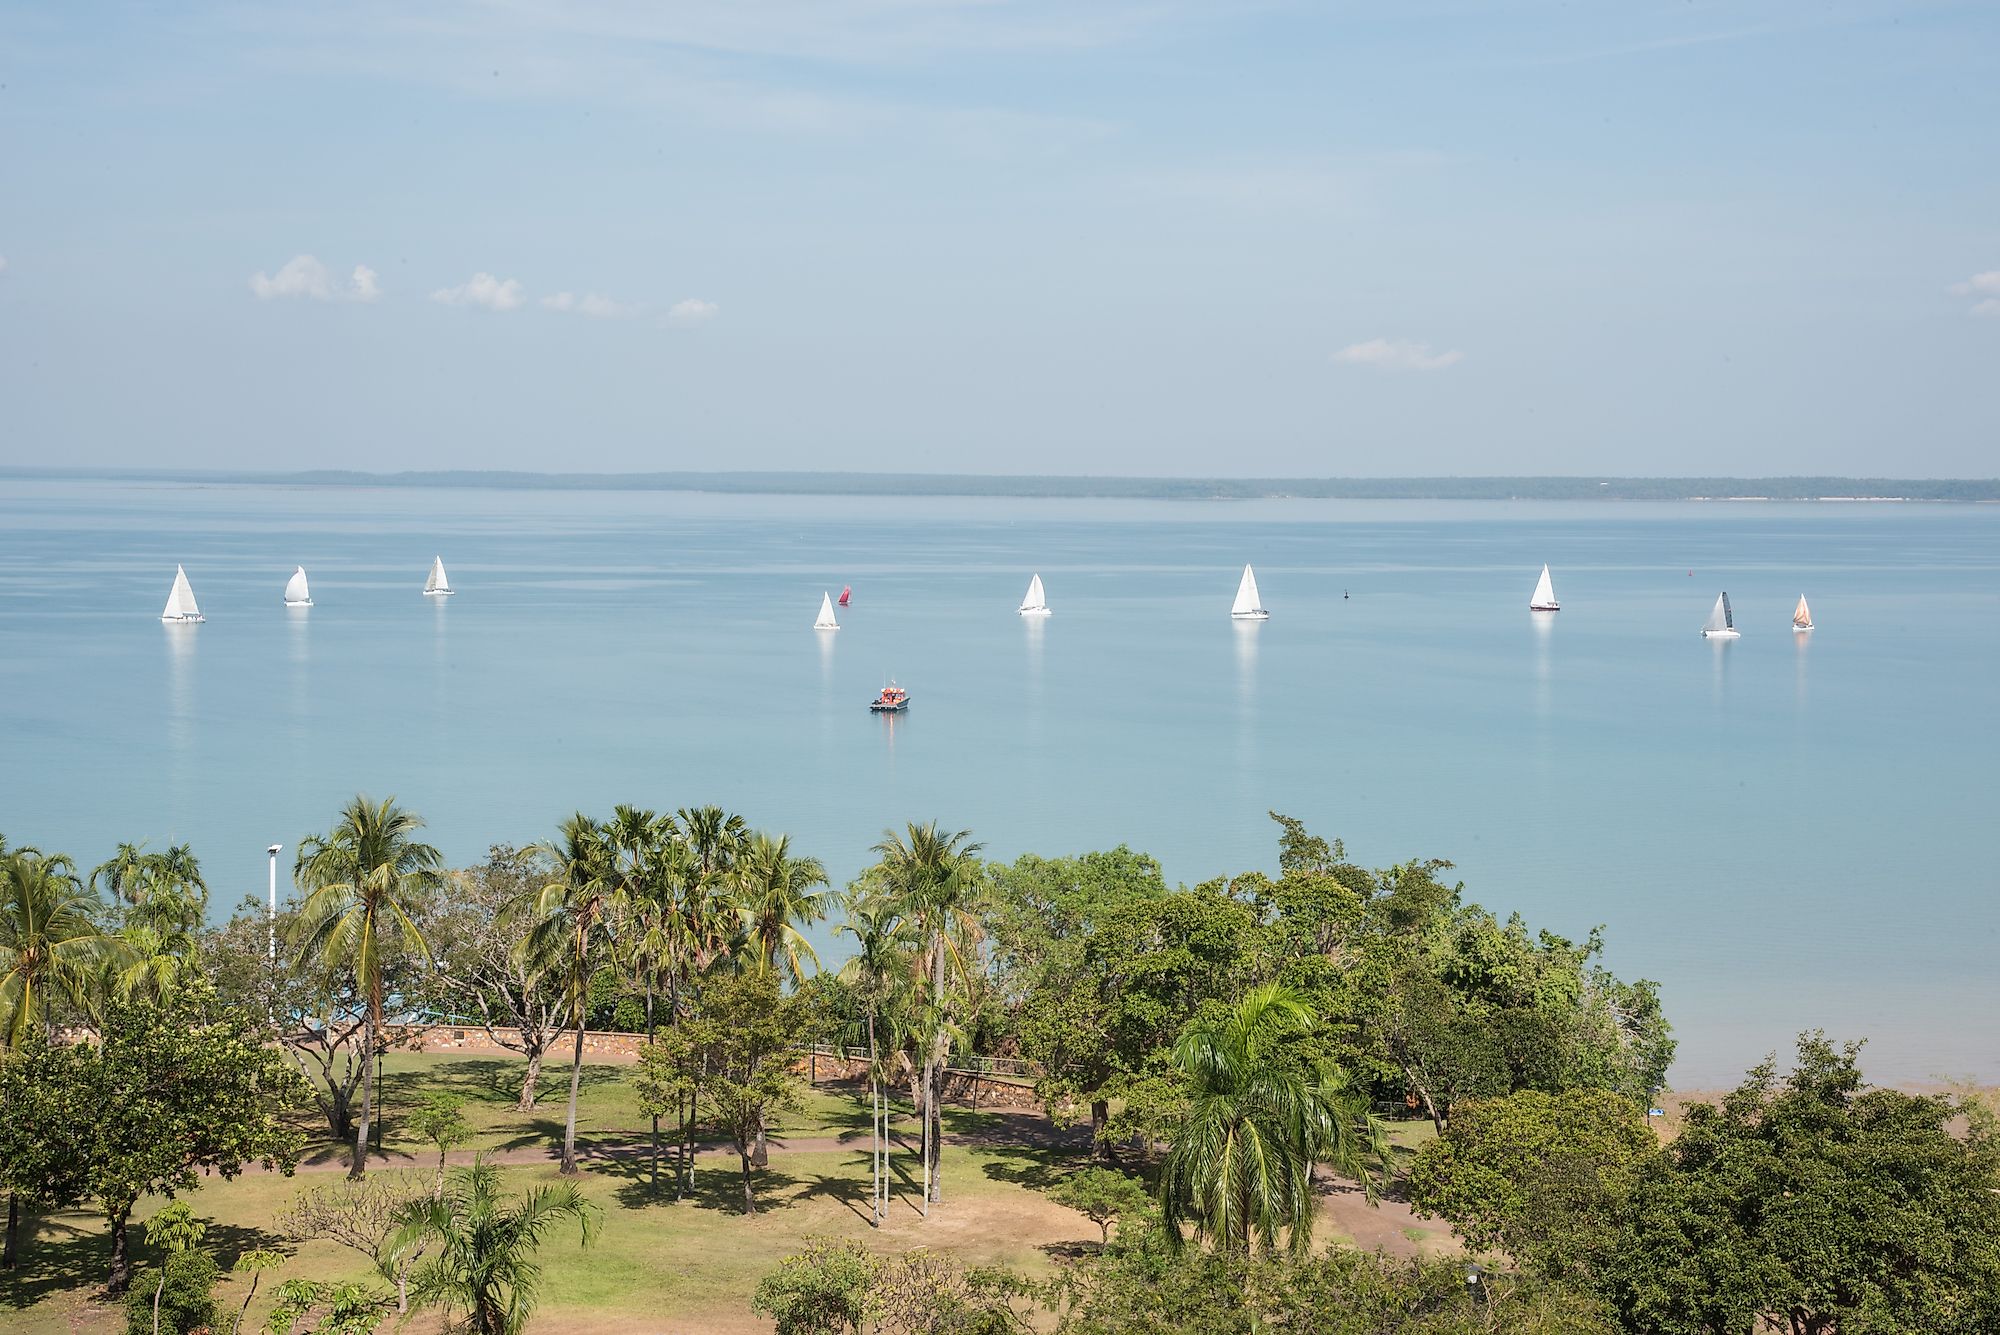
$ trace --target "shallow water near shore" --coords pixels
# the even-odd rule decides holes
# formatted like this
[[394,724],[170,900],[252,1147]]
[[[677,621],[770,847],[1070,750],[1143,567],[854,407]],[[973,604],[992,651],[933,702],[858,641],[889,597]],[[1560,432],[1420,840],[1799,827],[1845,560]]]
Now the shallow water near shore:
[[[1133,844],[1184,882],[1276,864],[1271,808],[1299,816],[1364,863],[1449,857],[1473,900],[1574,938],[1603,923],[1617,972],[1658,979],[1682,1044],[1677,1084],[1722,1085],[1804,1027],[1870,1040],[1864,1064],[1875,1079],[2000,1078],[2000,874],[1988,852],[2000,751],[2000,509],[1966,506],[1043,501],[10,482],[0,490],[0,835],[97,862],[121,839],[193,843],[221,911],[265,887],[265,846],[317,831],[355,790],[398,796],[455,863],[548,835],[569,811],[717,802],[791,836],[844,882],[888,825],[929,818],[974,831],[994,857]],[[176,563],[185,564],[207,622],[174,628],[157,621]],[[1233,624],[1227,611],[1244,561],[1254,561],[1270,622]],[[1696,629],[1726,587],[1744,638],[1705,644]],[[1563,612],[1537,618],[1525,606],[1541,562],[1551,562]],[[837,634],[810,630],[823,591],[855,588]],[[873,717],[865,703],[892,676],[913,693],[907,715]],[[280,593],[294,564],[308,568],[315,607],[287,610]],[[1055,614],[1040,622],[1013,613],[1037,570]],[[460,592],[446,600],[419,593],[437,553]],[[1796,637],[1788,617],[1805,592],[1820,629]]]

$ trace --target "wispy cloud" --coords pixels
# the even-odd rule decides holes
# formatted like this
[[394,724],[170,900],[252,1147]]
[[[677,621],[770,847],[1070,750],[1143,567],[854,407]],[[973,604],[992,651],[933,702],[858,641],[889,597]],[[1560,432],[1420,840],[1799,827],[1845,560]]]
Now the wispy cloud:
[[620,303],[594,292],[587,292],[579,296],[571,291],[562,291],[541,299],[540,304],[548,310],[605,319],[628,317],[637,313],[637,308]]
[[1463,353],[1457,350],[1435,351],[1428,342],[1403,339],[1375,338],[1347,346],[1332,354],[1332,360],[1339,363],[1392,372],[1433,371],[1449,368],[1463,359]]
[[1976,298],[1968,313],[1978,316],[2000,316],[2000,270],[1990,270],[1973,275],[1969,280],[1952,285],[1949,290],[1952,295]]
[[676,324],[689,325],[702,323],[716,316],[721,308],[717,303],[703,299],[690,297],[674,303],[667,311],[666,320]]
[[467,282],[454,287],[436,289],[429,298],[439,304],[476,306],[499,312],[516,310],[523,304],[524,295],[520,281],[511,278],[501,281],[485,271],[475,273]]
[[357,265],[346,283],[338,282],[324,264],[311,254],[299,254],[271,275],[259,270],[249,280],[249,288],[259,300],[298,298],[320,301],[343,301],[367,303],[379,300],[381,291],[376,271],[366,265]]

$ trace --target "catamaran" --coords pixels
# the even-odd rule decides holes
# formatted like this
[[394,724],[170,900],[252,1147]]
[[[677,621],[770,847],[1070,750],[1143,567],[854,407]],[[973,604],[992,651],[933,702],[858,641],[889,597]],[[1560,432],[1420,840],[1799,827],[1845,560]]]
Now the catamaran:
[[297,567],[285,586],[284,595],[285,605],[289,607],[311,607],[313,603],[309,591],[306,573],[302,567]]
[[837,601],[838,605],[843,608],[849,606],[851,595],[851,586],[844,586],[843,590]]
[[177,565],[176,575],[161,617],[163,622],[177,624],[199,623],[205,619],[200,612],[183,567]]
[[423,590],[425,596],[451,596],[454,592],[449,583],[445,569],[440,556],[435,558]]
[[1738,639],[1741,635],[1733,626],[1733,613],[1726,591],[1721,593],[1701,631],[1702,637],[1713,639]]
[[1018,615],[1025,617],[1039,617],[1051,615],[1051,610],[1047,604],[1043,584],[1038,572],[1032,578],[1022,602],[1018,609]]
[[1545,612],[1559,611],[1561,606],[1554,595],[1549,565],[1545,564],[1542,568],[1539,579],[1531,596],[1530,607],[1532,611]]
[[839,626],[835,616],[831,595],[823,592],[823,601],[813,628],[817,630],[838,630]]
[[1792,619],[1793,629],[1797,632],[1810,632],[1815,628],[1805,596],[1802,594],[1795,609]]
[[1246,563],[1233,606],[1231,615],[1235,620],[1267,620],[1270,614],[1262,606],[1259,592],[1252,567]]

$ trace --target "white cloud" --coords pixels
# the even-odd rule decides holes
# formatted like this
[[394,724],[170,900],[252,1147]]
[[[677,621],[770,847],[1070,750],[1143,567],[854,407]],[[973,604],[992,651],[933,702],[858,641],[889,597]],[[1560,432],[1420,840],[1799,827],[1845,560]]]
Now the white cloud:
[[1970,309],[1970,314],[1984,316],[2000,316],[2000,270],[1990,270],[1975,275],[1963,282],[1952,285],[1949,290],[1953,295],[1979,298]]
[[1350,345],[1332,354],[1332,360],[1344,364],[1362,366],[1384,371],[1430,371],[1446,369],[1462,360],[1463,354],[1459,350],[1434,351],[1428,342],[1402,339],[1376,338]]
[[569,291],[563,291],[541,299],[541,306],[553,311],[578,314],[598,318],[621,318],[635,313],[634,309],[596,293],[586,293],[580,296]]
[[489,273],[481,271],[474,274],[467,282],[456,287],[439,289],[431,293],[431,300],[448,305],[471,305],[484,307],[497,312],[514,310],[522,305],[524,298],[521,284],[515,279],[499,280]]
[[666,319],[678,324],[696,324],[707,321],[719,313],[720,306],[712,301],[690,297],[677,302],[669,308]]
[[376,272],[364,264],[355,266],[349,284],[337,284],[324,264],[311,254],[300,254],[289,261],[272,276],[260,271],[250,277],[249,286],[258,299],[303,298],[320,301],[374,302],[382,296]]

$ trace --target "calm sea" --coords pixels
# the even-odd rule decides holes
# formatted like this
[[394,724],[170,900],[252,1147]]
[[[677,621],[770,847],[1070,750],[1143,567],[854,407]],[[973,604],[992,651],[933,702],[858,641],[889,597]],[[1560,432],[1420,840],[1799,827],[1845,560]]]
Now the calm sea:
[[[0,482],[0,834],[96,862],[120,839],[193,842],[223,907],[264,886],[266,844],[296,844],[357,790],[398,796],[454,861],[549,835],[570,811],[717,802],[792,836],[844,881],[888,825],[916,818],[970,828],[997,857],[1133,844],[1187,883],[1276,862],[1269,808],[1298,815],[1372,865],[1431,855],[1453,860],[1473,899],[1572,937],[1603,923],[1618,972],[1658,979],[1683,1042],[1678,1084],[1721,1083],[1807,1026],[1866,1039],[1876,1078],[2000,1077],[2000,864],[1992,850],[2000,741],[2000,509],[1898,506],[1045,502]],[[158,622],[176,562],[185,564],[208,622],[182,629]],[[1271,621],[1239,627],[1227,612],[1243,562],[1255,562]],[[1564,609],[1549,625],[1525,609],[1540,563],[1551,562]],[[1744,638],[1715,646],[1696,629],[1726,587]],[[865,703],[892,676],[913,692],[906,717],[873,717]],[[810,630],[822,592],[855,588],[837,635]],[[279,594],[295,563],[308,567],[316,607],[288,612]],[[1013,610],[1038,570],[1055,615],[1026,623]],[[448,601],[419,595],[436,553],[460,592]],[[1788,616],[1803,591],[1821,628],[1795,638]]]

